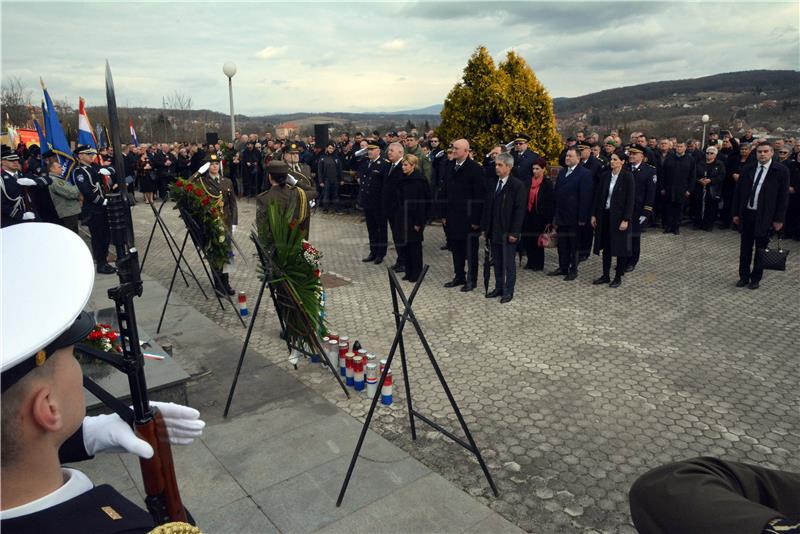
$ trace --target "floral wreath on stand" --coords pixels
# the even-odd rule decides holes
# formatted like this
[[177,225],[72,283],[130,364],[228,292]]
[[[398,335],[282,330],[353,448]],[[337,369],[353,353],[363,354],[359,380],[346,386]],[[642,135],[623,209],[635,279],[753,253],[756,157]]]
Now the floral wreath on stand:
[[170,185],[170,193],[176,201],[175,209],[181,208],[185,209],[199,226],[202,232],[204,241],[203,249],[212,268],[217,271],[221,271],[231,255],[232,249],[231,241],[227,237],[220,200],[209,195],[195,183],[178,179],[175,183]]

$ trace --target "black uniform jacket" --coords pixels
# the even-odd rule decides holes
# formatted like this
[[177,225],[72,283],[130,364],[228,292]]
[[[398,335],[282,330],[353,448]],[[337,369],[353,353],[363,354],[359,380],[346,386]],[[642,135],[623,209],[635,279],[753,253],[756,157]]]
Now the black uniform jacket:
[[446,219],[445,231],[449,239],[460,240],[466,239],[469,233],[477,231],[470,229],[470,225],[480,226],[481,221],[483,204],[486,196],[484,174],[482,166],[468,157],[459,168],[455,171],[455,161],[448,162],[445,181],[439,194],[439,200],[444,206],[443,214]]
[[373,161],[369,161],[360,177],[358,204],[365,210],[373,211],[377,210],[382,211],[382,198],[384,183],[390,168],[390,163],[381,157]]

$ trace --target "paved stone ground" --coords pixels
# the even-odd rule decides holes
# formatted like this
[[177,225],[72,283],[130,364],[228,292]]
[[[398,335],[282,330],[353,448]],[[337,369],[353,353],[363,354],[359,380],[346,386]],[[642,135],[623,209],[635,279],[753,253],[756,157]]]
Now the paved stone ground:
[[[738,235],[732,231],[705,233],[687,230],[679,237],[653,231],[645,235],[641,263],[618,290],[590,285],[601,269],[597,256],[582,265],[578,280],[570,283],[528,271],[519,271],[515,300],[505,306],[485,299],[481,290],[466,294],[441,286],[453,276],[449,253],[438,250],[443,241],[442,227],[427,228],[423,258],[432,266],[413,307],[502,495],[494,499],[476,462],[464,450],[422,424],[416,442],[411,441],[399,363],[395,365],[394,405],[378,409],[372,428],[525,530],[533,532],[634,532],[628,513],[627,490],[638,475],[659,464],[702,454],[800,472],[800,338],[798,242],[787,243],[792,252],[786,273],[767,272],[760,290],[737,289]],[[384,358],[395,335],[386,268],[359,262],[367,249],[366,228],[357,216],[314,214],[311,242],[324,252],[323,267],[352,281],[328,291],[328,314],[333,330],[359,340],[369,350]],[[414,407],[460,435],[459,427],[420,344],[407,328],[406,346]],[[331,376],[321,366],[302,362],[295,376],[362,421],[369,406],[365,394],[347,401]],[[262,352],[291,369],[270,301],[257,318],[253,343]],[[225,310],[179,280],[175,291],[236,338],[244,339],[244,330],[230,308]],[[158,233],[144,271],[168,285],[173,261]],[[246,290],[252,310],[258,286],[253,256],[231,276],[235,289]],[[255,252],[245,233],[254,219],[254,203],[241,202],[238,240],[247,257]],[[139,245],[143,249],[153,218],[148,207],[140,203],[133,210]],[[183,238],[182,226],[170,204],[163,210],[169,226]],[[547,251],[546,270],[556,267],[555,252]]]

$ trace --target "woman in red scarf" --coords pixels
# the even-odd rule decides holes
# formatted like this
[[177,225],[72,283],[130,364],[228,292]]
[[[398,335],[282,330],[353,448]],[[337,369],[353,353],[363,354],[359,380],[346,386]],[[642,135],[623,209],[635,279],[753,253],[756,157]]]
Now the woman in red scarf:
[[522,243],[527,255],[527,262],[525,269],[537,271],[542,271],[544,267],[544,249],[538,246],[539,235],[543,232],[546,226],[552,223],[553,215],[553,185],[550,179],[546,176],[547,168],[547,161],[540,156],[534,163],[532,176],[523,181],[528,193],[527,209],[523,225],[523,236]]

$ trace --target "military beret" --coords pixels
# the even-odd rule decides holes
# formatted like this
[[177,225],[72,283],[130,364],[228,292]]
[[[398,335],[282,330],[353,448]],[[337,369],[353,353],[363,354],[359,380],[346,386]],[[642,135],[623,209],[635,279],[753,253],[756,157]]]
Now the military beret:
[[7,145],[3,144],[1,149],[2,153],[2,160],[9,161],[19,161],[19,155]]
[[615,147],[617,146],[617,142],[616,141],[612,139],[609,139],[604,142],[605,145],[613,146]]
[[88,145],[83,144],[77,146],[74,152],[76,154],[97,154],[97,150],[95,148]]
[[280,160],[273,160],[268,163],[266,168],[267,172],[272,175],[284,175],[288,174],[289,170],[288,165],[284,161]]

